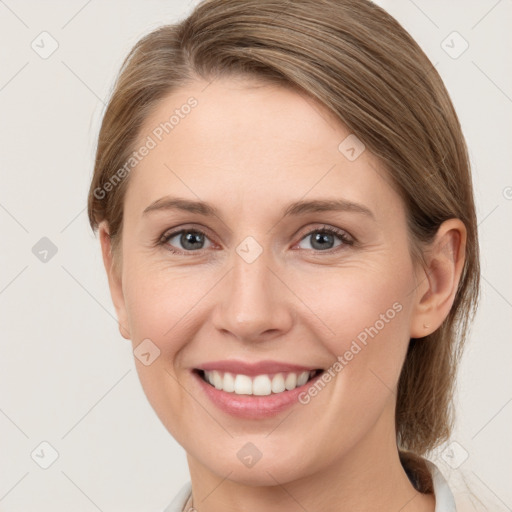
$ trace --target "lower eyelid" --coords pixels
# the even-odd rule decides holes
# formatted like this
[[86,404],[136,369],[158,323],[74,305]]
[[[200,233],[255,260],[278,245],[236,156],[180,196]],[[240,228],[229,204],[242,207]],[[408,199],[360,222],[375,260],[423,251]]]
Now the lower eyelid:
[[187,232],[191,232],[202,235],[206,239],[209,241],[212,246],[215,244],[208,235],[204,232],[200,230],[194,229],[183,229],[181,230],[162,235],[159,242],[162,245],[166,245],[171,247],[177,251],[175,252],[197,253],[208,248],[209,247],[196,250],[195,251],[176,248],[170,246],[169,241],[177,236]]

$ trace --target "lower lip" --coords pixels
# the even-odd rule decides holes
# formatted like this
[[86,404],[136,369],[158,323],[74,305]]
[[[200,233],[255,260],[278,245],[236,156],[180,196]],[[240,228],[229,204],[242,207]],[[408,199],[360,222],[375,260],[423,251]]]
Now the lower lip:
[[248,395],[241,395],[219,390],[202,379],[202,377],[194,370],[192,374],[210,400],[223,411],[234,416],[251,419],[255,419],[272,417],[277,415],[298,402],[299,395],[315,383],[317,379],[321,377],[322,373],[317,375],[305,384],[292,390],[279,393],[262,396]]

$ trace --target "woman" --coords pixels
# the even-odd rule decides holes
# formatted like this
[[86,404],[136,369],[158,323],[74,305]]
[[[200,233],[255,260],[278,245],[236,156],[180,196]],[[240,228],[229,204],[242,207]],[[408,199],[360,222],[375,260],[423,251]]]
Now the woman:
[[201,3],[183,22],[156,30],[138,42],[124,63],[102,123],[89,199],[89,217],[93,229],[98,228],[111,293],[123,337],[132,341],[137,369],[144,391],[164,426],[186,450],[191,480],[168,507],[167,512],[193,509],[203,512],[226,510],[346,510],[424,512],[455,510],[453,496],[439,469],[424,456],[450,436],[452,388],[457,364],[479,293],[479,265],[476,220],[468,155],[457,117],[442,81],[427,57],[397,21],[371,2],[358,0],[212,0]]

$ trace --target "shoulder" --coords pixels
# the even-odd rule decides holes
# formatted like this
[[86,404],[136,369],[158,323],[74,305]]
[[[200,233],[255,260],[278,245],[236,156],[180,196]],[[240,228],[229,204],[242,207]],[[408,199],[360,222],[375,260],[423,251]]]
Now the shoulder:
[[436,501],[436,505],[435,512],[463,512],[461,511],[456,511],[455,499],[446,479],[437,466],[432,462],[426,459],[425,458],[425,463],[430,472],[432,478],[433,490]]
[[191,482],[186,482],[188,483],[184,484],[173,500],[162,512],[181,512],[186,504],[191,493]]

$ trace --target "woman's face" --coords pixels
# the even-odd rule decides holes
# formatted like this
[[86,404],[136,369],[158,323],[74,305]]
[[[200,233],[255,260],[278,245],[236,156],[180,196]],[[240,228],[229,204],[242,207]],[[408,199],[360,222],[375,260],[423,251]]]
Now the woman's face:
[[409,250],[404,206],[375,157],[345,128],[316,103],[290,90],[232,78],[196,83],[165,97],[145,123],[137,149],[146,144],[143,158],[131,172],[125,199],[122,238],[122,269],[115,306],[135,350],[137,370],[146,395],[164,425],[188,453],[195,468],[252,485],[291,481],[363,452],[374,453],[383,446],[395,446],[394,415],[397,382],[412,330],[418,290]]

